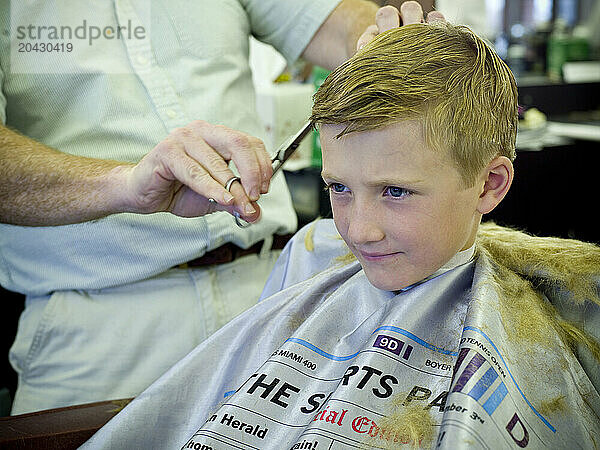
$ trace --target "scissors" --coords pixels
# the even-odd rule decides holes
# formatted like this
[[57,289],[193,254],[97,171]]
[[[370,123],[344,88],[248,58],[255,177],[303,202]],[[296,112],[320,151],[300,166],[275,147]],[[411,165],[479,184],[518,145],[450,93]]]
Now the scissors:
[[[303,140],[309,133],[312,127],[312,121],[307,121],[300,129],[297,133],[291,136],[280,146],[271,159],[271,163],[273,171],[273,176],[280,170],[283,165],[292,155],[296,151]],[[235,221],[238,226],[242,228],[248,227],[251,223],[244,221],[237,212],[233,212]]]

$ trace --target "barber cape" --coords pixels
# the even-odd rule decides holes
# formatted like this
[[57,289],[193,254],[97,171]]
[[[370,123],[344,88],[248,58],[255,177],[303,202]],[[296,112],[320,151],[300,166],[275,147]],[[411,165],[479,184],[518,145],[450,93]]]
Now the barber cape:
[[[421,447],[426,448],[597,448],[600,444],[600,408],[598,363],[585,350],[568,348],[549,324],[539,319],[549,299],[525,308],[498,290],[490,255],[478,250],[474,259],[456,260],[424,281],[400,292],[381,291],[370,284],[357,261],[339,262],[348,251],[331,220],[321,220],[301,230],[285,248],[265,288],[263,300],[206,340],[128,405],[86,443],[85,448],[212,449],[320,449]],[[586,326],[598,324],[598,306],[589,302],[575,304],[561,300],[565,293],[554,287],[555,309]],[[513,328],[525,324],[531,318],[538,329],[525,340]]]

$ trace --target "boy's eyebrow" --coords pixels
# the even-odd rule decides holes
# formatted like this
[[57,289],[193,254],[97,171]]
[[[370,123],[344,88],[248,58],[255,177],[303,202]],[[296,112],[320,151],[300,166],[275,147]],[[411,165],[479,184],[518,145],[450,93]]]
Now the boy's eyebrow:
[[370,181],[366,184],[371,187],[386,186],[390,186],[388,185],[395,186],[416,185],[424,182],[424,180],[403,180],[396,178],[382,178],[376,180]]
[[333,179],[334,177],[328,173],[324,171],[321,171],[321,175],[320,173],[322,179],[329,178],[329,179]]
[[[421,179],[413,180],[402,180],[398,178],[381,178],[367,182],[367,186],[374,187],[391,185],[392,186],[415,185],[425,182]],[[322,172],[321,177],[325,179],[336,181],[340,180],[335,176],[326,172]]]

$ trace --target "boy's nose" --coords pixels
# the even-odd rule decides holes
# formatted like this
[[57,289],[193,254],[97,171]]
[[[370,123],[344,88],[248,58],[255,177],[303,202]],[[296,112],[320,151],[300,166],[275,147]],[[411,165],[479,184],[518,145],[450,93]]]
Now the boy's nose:
[[355,245],[362,245],[366,243],[380,241],[385,237],[385,233],[382,230],[381,223],[378,219],[376,212],[366,206],[354,205],[348,219],[348,239]]

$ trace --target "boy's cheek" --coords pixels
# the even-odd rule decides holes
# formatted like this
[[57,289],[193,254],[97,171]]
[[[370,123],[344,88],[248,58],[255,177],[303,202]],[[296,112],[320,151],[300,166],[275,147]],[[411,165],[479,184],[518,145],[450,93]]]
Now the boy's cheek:
[[344,240],[347,244],[347,233],[348,227],[347,222],[343,216],[343,215],[338,212],[337,214],[335,210],[333,210],[333,217],[334,223],[340,235]]

